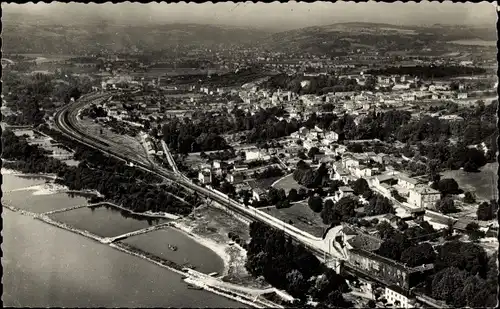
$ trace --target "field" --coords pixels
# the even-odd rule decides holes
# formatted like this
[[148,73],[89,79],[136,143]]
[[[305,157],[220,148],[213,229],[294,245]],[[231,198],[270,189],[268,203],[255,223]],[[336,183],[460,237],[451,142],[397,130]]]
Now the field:
[[319,214],[313,212],[309,207],[306,202],[301,202],[293,204],[290,208],[278,209],[274,206],[264,208],[260,208],[260,210],[264,211],[273,216],[287,223],[291,220],[294,226],[314,236],[318,237],[322,237],[324,232],[328,226],[323,223],[321,218]]
[[268,178],[255,180],[259,187],[264,189],[267,190],[271,187],[274,182],[280,179],[280,177],[272,177]]
[[460,187],[465,191],[474,191],[478,199],[485,200],[489,200],[494,198],[498,198],[497,185],[497,175],[498,163],[490,163],[481,168],[481,172],[477,173],[468,173],[462,170],[446,171],[442,173],[442,178],[452,178],[456,180]]
[[284,177],[276,183],[275,183],[273,187],[277,189],[279,189],[283,188],[287,194],[293,188],[295,188],[297,190],[304,187],[298,183],[293,179],[293,174],[291,174]]

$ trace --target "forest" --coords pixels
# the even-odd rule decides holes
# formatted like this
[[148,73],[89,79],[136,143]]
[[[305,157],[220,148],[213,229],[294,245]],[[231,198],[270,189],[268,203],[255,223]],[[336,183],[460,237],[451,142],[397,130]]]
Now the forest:
[[38,125],[43,123],[46,111],[52,110],[60,105],[69,103],[71,98],[78,99],[82,94],[90,92],[93,82],[89,78],[79,77],[75,77],[68,73],[60,72],[53,75],[37,74],[26,76],[10,71],[6,71],[3,76],[3,92],[5,95],[4,99],[7,103],[7,106],[15,113],[4,117],[5,123],[20,125]]
[[163,125],[162,130],[165,141],[170,149],[179,153],[201,152],[230,149],[222,134],[234,133],[244,131],[249,131],[246,137],[246,142],[265,142],[277,138],[289,135],[299,129],[301,124],[294,119],[289,122],[284,120],[280,121],[275,117],[284,116],[284,110],[276,107],[272,108],[260,110],[254,114],[246,113],[238,109],[233,110],[229,113],[220,113],[216,114],[199,112],[195,113],[191,119],[175,119]]

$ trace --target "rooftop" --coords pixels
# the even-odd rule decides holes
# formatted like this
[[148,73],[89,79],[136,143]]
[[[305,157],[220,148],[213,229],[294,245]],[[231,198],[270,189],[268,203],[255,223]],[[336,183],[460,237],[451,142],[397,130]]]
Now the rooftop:
[[421,194],[440,194],[440,192],[436,190],[426,186],[419,186],[417,187],[416,187],[412,190],[414,191]]
[[399,179],[414,185],[418,184],[419,182],[418,180],[411,178],[408,176],[404,174],[398,174],[396,177]]
[[347,186],[341,186],[340,188],[339,186],[339,191],[346,192],[354,192],[354,191],[351,187]]

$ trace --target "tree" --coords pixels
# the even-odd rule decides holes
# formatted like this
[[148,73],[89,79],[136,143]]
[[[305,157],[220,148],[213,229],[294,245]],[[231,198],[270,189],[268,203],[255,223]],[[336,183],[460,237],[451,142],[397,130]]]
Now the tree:
[[439,270],[448,267],[456,267],[461,270],[464,270],[470,274],[473,275],[479,274],[482,278],[486,277],[488,261],[486,253],[483,248],[473,243],[469,243],[457,241],[452,241],[444,244],[438,248],[438,254],[436,260],[435,267]]
[[464,202],[468,204],[472,204],[475,203],[476,200],[474,194],[473,194],[470,192],[466,192],[464,197],[463,200]]
[[364,178],[360,178],[355,181],[351,183],[351,187],[356,195],[361,195],[367,191],[371,191],[371,190],[367,182]]
[[296,269],[291,270],[288,274],[287,272],[286,279],[288,283],[288,287],[287,291],[293,296],[299,298],[305,298],[308,287],[307,281],[304,278],[301,272]]
[[463,307],[464,304],[462,300],[463,299],[460,294],[462,293],[464,287],[464,283],[467,276],[466,272],[455,267],[451,266],[442,270],[435,275],[432,281],[432,295],[434,298],[446,301],[449,304],[460,307]]
[[295,202],[300,200],[300,196],[298,194],[297,190],[294,188],[293,188],[289,191],[288,196],[288,200],[292,202]]
[[420,265],[433,263],[435,261],[436,255],[432,246],[430,243],[425,242],[414,246],[412,246],[403,251],[401,255],[401,261],[411,267],[421,266]]
[[319,149],[316,147],[311,147],[308,152],[308,157],[311,159],[313,159],[316,155],[320,153]]
[[376,252],[380,255],[388,258],[394,260],[399,261],[403,252],[411,246],[411,242],[401,233],[395,232],[394,236],[384,241]]
[[447,179],[441,179],[438,183],[437,187],[440,192],[444,195],[460,194],[458,183],[455,180],[450,178],[445,178]]
[[336,290],[342,292],[347,292],[349,289],[345,279],[340,275],[336,273],[333,269],[328,269],[325,273],[317,277],[315,281],[313,286],[311,287],[310,294],[314,299],[321,300],[326,298],[329,293]]
[[474,241],[485,236],[485,234],[482,230],[481,232],[479,225],[475,222],[470,222],[466,227],[466,231],[470,238],[470,239]]
[[325,201],[323,208],[320,215],[324,224],[334,225],[340,224],[340,215],[336,212],[334,202],[330,199],[329,199]]
[[369,216],[379,215],[384,214],[391,213],[395,213],[395,211],[393,207],[392,202],[387,198],[378,194],[374,195],[369,201],[369,204],[365,206],[365,213]]
[[312,210],[317,213],[319,213],[321,212],[323,208],[323,204],[322,200],[320,196],[315,195],[315,196],[310,197],[308,201],[308,204],[311,209]]
[[498,205],[496,200],[491,200],[490,203],[486,202],[484,202],[479,205],[476,213],[478,220],[485,221],[491,220],[495,218],[497,214],[498,209]]
[[221,186],[221,191],[226,194],[229,195],[234,195],[236,193],[234,185],[228,182],[223,182],[223,184]]
[[388,239],[393,237],[397,231],[391,226],[391,224],[386,221],[383,221],[376,226],[377,231],[378,231],[381,238],[384,239]]
[[355,215],[355,209],[360,207],[359,201],[350,196],[348,196],[340,199],[334,206],[335,212],[340,216],[341,220],[346,221],[350,218],[354,217]]
[[427,169],[426,171],[430,181],[433,182],[438,182],[440,179],[440,173],[439,175],[440,169],[440,164],[439,160],[435,159],[431,160],[427,163]]
[[444,214],[454,213],[458,211],[454,204],[454,202],[451,198],[445,197],[445,198],[438,200],[435,205],[436,210]]
[[329,293],[327,298],[326,303],[328,307],[339,308],[348,308],[352,307],[352,303],[344,299],[344,298],[341,292],[337,290],[336,290]]

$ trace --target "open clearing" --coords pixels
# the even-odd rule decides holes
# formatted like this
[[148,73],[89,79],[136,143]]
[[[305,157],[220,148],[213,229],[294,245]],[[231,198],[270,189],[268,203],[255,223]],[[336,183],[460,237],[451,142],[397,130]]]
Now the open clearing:
[[328,226],[323,223],[319,213],[314,213],[309,207],[306,202],[301,202],[293,204],[290,208],[278,209],[273,206],[259,209],[287,223],[291,220],[294,226],[317,237],[322,237],[324,232]]
[[460,187],[465,191],[474,191],[478,199],[483,200],[498,199],[497,184],[497,177],[498,163],[489,163],[482,167],[480,173],[468,173],[462,170],[453,170],[442,172],[442,178],[452,178],[456,180]]
[[279,189],[283,188],[287,194],[290,190],[294,188],[298,191],[301,188],[305,188],[305,187],[296,182],[293,178],[293,174],[291,174],[284,177],[276,183],[275,183],[273,187],[277,189]]

